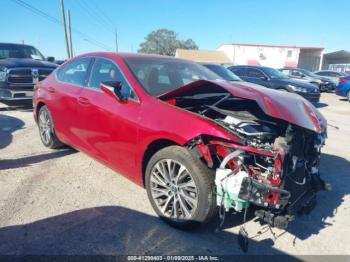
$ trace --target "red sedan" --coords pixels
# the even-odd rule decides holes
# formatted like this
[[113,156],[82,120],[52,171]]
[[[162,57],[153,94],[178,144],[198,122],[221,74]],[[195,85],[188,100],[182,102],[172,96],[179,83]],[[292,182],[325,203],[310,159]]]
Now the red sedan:
[[296,212],[311,208],[315,202],[315,194],[319,189],[328,189],[318,173],[320,150],[326,138],[326,120],[312,104],[297,95],[264,88],[260,86],[243,82],[227,82],[201,65],[191,62],[163,56],[132,54],[92,53],[76,57],[61,66],[46,79],[36,86],[33,100],[34,106],[34,115],[39,127],[41,140],[46,147],[57,148],[67,145],[82,151],[133,181],[146,188],[151,204],[159,216],[171,225],[182,228],[208,222],[218,209],[244,211],[252,204],[260,207],[255,213],[260,219],[274,226],[285,228]]

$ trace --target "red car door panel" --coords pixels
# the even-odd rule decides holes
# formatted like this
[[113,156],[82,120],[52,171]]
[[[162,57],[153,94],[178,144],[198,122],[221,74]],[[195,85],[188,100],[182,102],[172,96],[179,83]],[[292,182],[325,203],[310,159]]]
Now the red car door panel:
[[[139,122],[140,102],[130,99],[125,103],[121,103],[115,98],[103,93],[99,87],[102,80],[109,80],[113,79],[118,80],[122,77],[116,66],[112,61],[96,61],[92,69],[90,80],[89,87],[85,87],[78,97],[78,128],[77,132],[80,138],[82,150],[108,165],[115,170],[129,176],[133,175],[128,173],[135,165],[136,146],[138,141],[138,128]],[[125,79],[121,80],[124,85],[128,86]]]
[[51,98],[47,103],[53,119],[56,133],[61,141],[79,148],[80,140],[79,134],[77,132],[77,109],[78,111],[77,102],[82,90],[82,86],[85,85],[88,69],[91,62],[91,58],[83,58],[73,62],[58,70],[56,76],[55,85],[48,84],[46,87]]
[[112,168],[124,174],[135,165],[135,158],[138,133],[138,120],[140,107],[139,103],[131,101],[124,104],[119,103],[116,99],[110,97],[103,93],[96,90],[84,89],[80,96],[89,100],[89,104],[78,104],[79,123],[79,135],[82,142],[82,146],[84,151],[104,162]]

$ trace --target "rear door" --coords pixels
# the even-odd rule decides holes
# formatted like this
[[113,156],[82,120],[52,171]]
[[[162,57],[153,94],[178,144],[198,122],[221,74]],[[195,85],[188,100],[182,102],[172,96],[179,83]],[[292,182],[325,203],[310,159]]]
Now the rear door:
[[48,100],[48,106],[53,118],[56,133],[62,141],[71,145],[79,148],[80,142],[79,134],[77,132],[77,100],[87,79],[89,69],[91,62],[91,58],[80,58],[72,61],[61,68],[57,71],[55,84],[47,87],[48,92],[52,95],[53,100]]
[[[87,85],[80,94],[78,99],[79,133],[83,143],[83,151],[103,162],[112,168],[126,175],[130,175],[128,171],[133,170],[135,165],[136,145],[137,146],[140,103],[133,90],[116,63],[112,60],[101,58],[96,58],[93,64]],[[100,84],[104,81],[120,81],[122,85],[121,93],[129,100],[125,103],[121,103],[115,98],[107,95],[101,91]]]

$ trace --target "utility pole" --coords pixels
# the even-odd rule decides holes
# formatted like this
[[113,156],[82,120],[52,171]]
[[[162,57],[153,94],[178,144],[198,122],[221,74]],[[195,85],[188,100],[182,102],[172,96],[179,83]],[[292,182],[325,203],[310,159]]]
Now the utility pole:
[[70,10],[67,10],[67,20],[68,18],[67,23],[68,23],[67,27],[68,27],[69,43],[70,57],[71,59],[73,56],[73,49],[72,40],[71,25],[71,19]]
[[117,28],[115,28],[115,34],[116,48],[116,52],[118,52],[118,35]]
[[66,45],[68,59],[71,58],[70,55],[70,49],[69,45],[68,34],[67,30],[66,21],[64,5],[64,0],[61,0],[61,5],[62,17],[64,29]]

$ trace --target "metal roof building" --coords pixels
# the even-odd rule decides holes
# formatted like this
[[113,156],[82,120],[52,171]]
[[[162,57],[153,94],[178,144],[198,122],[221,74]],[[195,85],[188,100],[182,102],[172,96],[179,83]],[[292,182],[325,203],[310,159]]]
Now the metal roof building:
[[322,69],[325,70],[330,70],[346,72],[350,71],[350,52],[345,50],[341,50],[333,52],[324,54],[323,58]]

